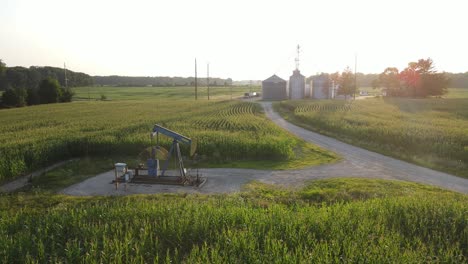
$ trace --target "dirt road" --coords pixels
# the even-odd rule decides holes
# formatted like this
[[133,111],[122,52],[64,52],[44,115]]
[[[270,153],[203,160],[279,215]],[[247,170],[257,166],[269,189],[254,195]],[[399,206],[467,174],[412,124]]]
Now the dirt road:
[[344,158],[339,163],[317,166],[300,170],[271,171],[265,170],[235,169],[200,169],[200,173],[207,178],[207,182],[200,188],[159,185],[144,185],[130,184],[125,192],[122,187],[117,190],[110,183],[114,176],[112,171],[104,173],[64,189],[62,193],[72,195],[123,195],[141,193],[179,192],[188,193],[224,193],[240,191],[243,185],[251,180],[255,180],[266,183],[286,186],[301,187],[306,180],[339,177],[358,177],[371,178],[394,179],[410,181],[433,185],[463,193],[468,193],[468,180],[415,165],[356,147],[322,135],[301,128],[286,121],[273,111],[271,103],[267,102],[261,102],[267,116],[278,125],[307,141],[339,154]]
[[[389,157],[357,147],[342,142],[332,138],[315,133],[294,125],[281,118],[277,113],[273,111],[271,102],[261,102],[266,114],[273,122],[296,135],[310,142],[332,151],[342,156],[344,160],[337,164],[327,166],[332,170],[325,174],[333,175],[335,170],[339,173],[344,173],[357,176],[404,180],[433,185],[452,190],[464,193],[468,193],[468,179],[465,179],[412,164]],[[319,168],[312,168],[309,172],[313,173],[318,172],[324,172]]]

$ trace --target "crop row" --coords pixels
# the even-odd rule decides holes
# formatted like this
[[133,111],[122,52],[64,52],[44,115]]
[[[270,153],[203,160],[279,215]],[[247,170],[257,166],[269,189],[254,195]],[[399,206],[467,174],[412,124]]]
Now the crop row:
[[[211,161],[220,162],[229,160],[288,159],[294,156],[294,149],[298,142],[266,119],[259,105],[251,102],[233,102],[225,101],[211,102],[180,100],[145,100],[142,101],[82,102],[4,110],[0,111],[0,122],[4,125],[0,139],[0,181],[16,176],[51,163],[71,157],[78,157],[88,155],[136,155],[151,144],[150,132],[154,124],[159,124],[187,136],[198,140],[198,153]],[[169,138],[161,137],[162,144],[168,148],[171,142]],[[183,152],[187,153],[188,148],[183,145]]]
[[352,104],[325,104],[315,103],[313,104],[307,104],[299,105],[295,108],[295,112],[298,113],[308,112],[313,111],[321,111],[319,112],[326,111],[333,111],[331,112],[338,111],[350,111],[354,108]]
[[143,197],[138,196],[126,198],[96,198],[66,203],[58,201],[45,209],[32,207],[19,210],[3,210],[0,214],[0,262],[5,263],[151,263],[317,263],[417,263],[422,262],[467,263],[468,236],[466,217],[466,200],[440,199],[429,196],[422,199],[416,197],[375,199],[362,202],[340,203],[318,207],[306,203],[294,202],[288,205],[261,200],[257,201],[246,199],[241,196],[223,197],[167,197],[161,196]]
[[[351,102],[339,101],[302,101],[281,103],[280,108],[293,115],[293,120],[311,129],[378,151],[425,165],[467,175],[468,165],[468,101],[464,99],[377,99],[373,100],[360,100]],[[346,109],[346,111],[335,111],[329,109]]]

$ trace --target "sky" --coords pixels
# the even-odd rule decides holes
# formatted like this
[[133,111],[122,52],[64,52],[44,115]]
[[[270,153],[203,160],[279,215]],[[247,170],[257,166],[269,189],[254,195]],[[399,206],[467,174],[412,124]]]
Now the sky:
[[210,66],[210,76],[240,80],[263,80],[274,74],[287,79],[295,68],[296,48],[300,44],[299,68],[306,77],[321,72],[343,71],[348,65],[353,71],[357,57],[357,72],[380,73],[387,67],[405,68],[408,62],[431,57],[438,71],[459,72],[468,72],[468,14],[468,0],[421,1],[411,0],[334,0],[310,1],[288,0],[281,1],[239,0],[130,0],[126,1],[112,0],[0,0],[0,58],[9,66],[49,66],[62,67],[65,62],[68,69],[94,75],[163,76],[194,76],[194,59],[198,60],[198,76],[206,76],[208,62]]

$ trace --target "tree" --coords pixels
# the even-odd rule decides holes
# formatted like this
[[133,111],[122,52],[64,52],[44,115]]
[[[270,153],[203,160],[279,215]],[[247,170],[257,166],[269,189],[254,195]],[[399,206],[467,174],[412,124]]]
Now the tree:
[[71,102],[72,100],[73,95],[74,97],[74,92],[69,88],[65,89],[63,89],[62,95],[60,99],[61,102]]
[[409,97],[422,97],[443,95],[443,94],[447,93],[447,88],[450,82],[450,80],[445,73],[438,73],[434,68],[432,59],[428,58],[429,59],[421,59],[416,62],[410,62],[406,68],[399,73],[397,68],[390,67],[385,69],[385,71],[379,75],[378,79],[374,80],[372,84],[375,87],[384,87],[388,96]]
[[354,94],[356,88],[354,84],[354,75],[348,65],[343,72],[340,77],[338,81],[339,86],[338,89],[337,94],[340,95],[345,95],[346,99],[348,95],[350,96]]
[[16,106],[17,101],[17,97],[15,92],[12,88],[8,88],[2,95],[2,105],[6,107],[12,107]]
[[10,88],[3,93],[2,98],[2,104],[7,107],[21,107],[26,105],[26,101],[27,93],[25,89],[23,88],[18,88],[14,89]]
[[421,86],[423,87],[425,94],[423,95],[428,96],[439,96],[447,93],[448,91],[448,87],[450,83],[450,78],[446,77],[445,73],[433,73],[431,74],[426,74],[422,75],[421,82]]
[[27,97],[26,99],[27,105],[36,105],[40,103],[40,100],[38,94],[37,89],[29,88],[27,90]]
[[403,96],[403,90],[401,89],[400,78],[399,74],[400,74],[398,69],[394,67],[388,67],[379,76],[373,84],[374,88],[379,87],[383,87],[385,90],[387,95],[390,96]]
[[8,84],[6,79],[5,76],[6,69],[6,65],[0,58],[0,90],[6,90],[8,88]]
[[433,63],[432,59],[428,58],[429,59],[421,59],[416,62],[410,62],[407,67],[400,74],[400,79],[403,83],[403,87],[406,91],[406,96],[415,97],[422,97],[442,95],[447,93],[447,89],[449,84],[449,80],[444,73],[438,73],[434,70]]
[[41,104],[50,103],[58,103],[62,95],[62,90],[57,80],[49,77],[40,82],[38,93],[40,101]]
[[28,69],[23,67],[8,67],[5,72],[7,81],[12,88],[23,88],[27,87],[28,83]]

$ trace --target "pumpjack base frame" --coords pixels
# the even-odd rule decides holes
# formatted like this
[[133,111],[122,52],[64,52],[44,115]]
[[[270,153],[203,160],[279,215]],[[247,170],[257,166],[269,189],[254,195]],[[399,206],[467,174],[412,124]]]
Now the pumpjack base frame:
[[155,184],[170,185],[187,186],[191,186],[200,187],[206,182],[206,178],[200,176],[202,175],[196,176],[186,176],[186,177],[166,175],[164,176],[152,176],[142,173],[142,171],[147,171],[147,168],[139,168],[135,170],[135,175],[130,179],[130,183],[141,184]]

